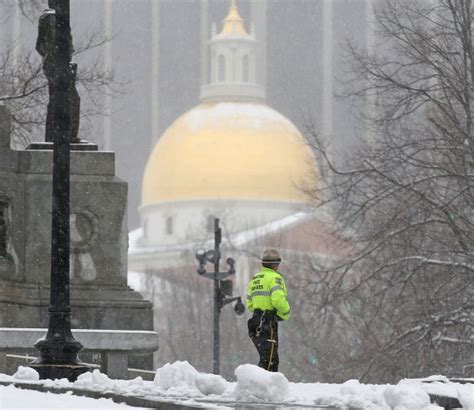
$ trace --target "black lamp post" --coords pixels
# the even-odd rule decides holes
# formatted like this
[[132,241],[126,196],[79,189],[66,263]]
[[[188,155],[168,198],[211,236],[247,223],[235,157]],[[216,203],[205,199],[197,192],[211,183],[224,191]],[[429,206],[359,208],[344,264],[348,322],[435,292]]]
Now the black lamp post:
[[[233,258],[227,258],[226,262],[230,266],[227,272],[219,272],[220,259],[221,229],[219,226],[219,219],[214,219],[214,250],[210,250],[198,249],[195,255],[199,263],[197,271],[200,275],[208,278],[214,280],[214,299],[213,330],[213,374],[219,374],[220,370],[220,314],[222,307],[232,302],[236,302],[234,309],[237,315],[241,315],[245,312],[245,308],[240,296],[236,297],[232,297],[232,280],[223,280],[235,273],[235,262]],[[214,272],[206,272],[205,265],[209,262],[214,265]]]
[[52,188],[52,223],[50,303],[48,311],[49,321],[47,335],[35,343],[35,347],[40,351],[40,356],[30,366],[40,373],[40,378],[66,378],[73,382],[78,375],[90,370],[85,366],[79,363],[77,355],[82,346],[79,342],[75,340],[71,332],[70,281],[69,273],[70,233],[69,219],[70,215],[70,154],[71,120],[69,92],[71,76],[70,59],[71,53],[69,9],[69,0],[57,0],[55,10],[55,45],[53,53],[55,94],[54,105],[54,138]]

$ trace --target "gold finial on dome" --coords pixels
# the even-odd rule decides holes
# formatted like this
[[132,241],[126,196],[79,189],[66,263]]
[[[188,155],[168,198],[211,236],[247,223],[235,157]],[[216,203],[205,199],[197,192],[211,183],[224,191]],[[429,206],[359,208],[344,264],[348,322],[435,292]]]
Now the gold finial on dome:
[[239,14],[236,3],[236,0],[231,0],[231,4],[230,9],[228,15],[223,22],[223,26],[222,30],[220,34],[231,35],[235,35],[248,36],[248,34],[244,27],[242,18]]

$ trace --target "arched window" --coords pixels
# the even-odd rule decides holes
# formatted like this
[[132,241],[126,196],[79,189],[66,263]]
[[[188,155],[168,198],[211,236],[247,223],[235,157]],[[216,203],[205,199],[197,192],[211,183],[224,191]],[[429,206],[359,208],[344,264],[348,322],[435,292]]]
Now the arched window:
[[166,218],[166,234],[171,235],[173,234],[173,217],[170,216]]
[[221,82],[225,81],[225,73],[226,69],[225,58],[223,55],[219,55],[218,58],[218,81]]
[[248,55],[244,55],[244,56],[242,59],[242,81],[245,82],[249,82],[249,59]]

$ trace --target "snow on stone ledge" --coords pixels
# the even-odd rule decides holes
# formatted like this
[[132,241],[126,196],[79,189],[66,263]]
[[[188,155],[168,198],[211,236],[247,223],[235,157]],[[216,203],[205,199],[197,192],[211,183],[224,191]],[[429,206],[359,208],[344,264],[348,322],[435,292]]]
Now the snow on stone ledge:
[[213,402],[218,406],[236,402],[283,403],[290,405],[302,405],[306,406],[325,405],[340,408],[356,408],[366,410],[443,410],[439,406],[430,403],[429,395],[455,398],[459,400],[464,410],[474,410],[474,402],[473,385],[468,382],[464,384],[452,381],[443,376],[434,376],[427,379],[404,379],[396,385],[379,385],[363,384],[354,379],[341,384],[315,383],[289,383],[282,373],[272,373],[250,364],[241,365],[234,371],[238,382],[229,382],[217,375],[201,373],[187,362],[177,362],[165,365],[157,370],[154,381],[145,381],[140,377],[130,380],[117,380],[109,378],[98,370],[81,375],[76,382],[70,383],[67,379],[55,380],[39,380],[36,371],[27,367],[19,367],[14,376],[0,375],[0,381],[28,383],[32,385],[40,384],[46,387],[77,388],[93,391],[104,392],[111,391],[129,396],[146,397],[151,399],[172,401],[178,403],[195,403],[203,406]]

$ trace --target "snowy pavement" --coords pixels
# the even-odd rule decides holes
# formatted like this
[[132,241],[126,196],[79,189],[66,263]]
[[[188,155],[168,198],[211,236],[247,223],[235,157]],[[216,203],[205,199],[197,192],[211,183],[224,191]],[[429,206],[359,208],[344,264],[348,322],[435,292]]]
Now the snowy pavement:
[[13,409],[37,409],[41,408],[52,409],[95,409],[104,409],[109,408],[122,409],[130,407],[114,403],[112,400],[103,398],[98,400],[85,397],[79,397],[75,396],[70,393],[61,394],[43,393],[36,391],[25,390],[16,388],[13,385],[9,386],[0,386],[0,409],[4,410]]
[[[237,367],[235,371],[236,382],[228,382],[220,376],[198,372],[187,362],[176,362],[157,369],[154,381],[145,381],[140,377],[130,380],[112,380],[97,370],[81,375],[76,382],[71,383],[66,380],[39,380],[36,371],[30,368],[22,367],[12,376],[0,374],[0,383],[26,383],[42,389],[83,392],[93,396],[110,396],[135,399],[135,406],[140,403],[147,407],[146,400],[177,405],[176,409],[184,407],[214,409],[293,409],[302,408],[408,410],[442,410],[440,406],[430,403],[430,395],[456,398],[465,410],[474,410],[474,388],[472,383],[461,384],[451,382],[442,376],[435,376],[421,380],[403,380],[396,385],[374,385],[362,384],[357,380],[350,380],[342,384],[310,383],[290,383],[282,373],[270,373],[253,365],[247,364]],[[38,403],[46,403],[45,408],[106,408],[118,406],[109,399],[100,398],[100,402],[91,398],[62,395],[21,390],[11,385],[0,387],[0,409],[27,408],[40,408]],[[122,403],[121,408],[130,408]]]

